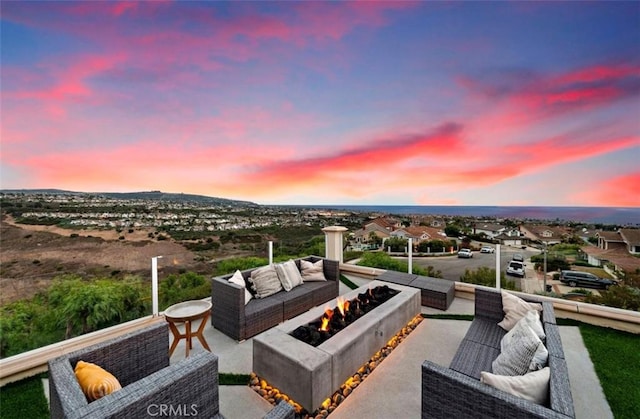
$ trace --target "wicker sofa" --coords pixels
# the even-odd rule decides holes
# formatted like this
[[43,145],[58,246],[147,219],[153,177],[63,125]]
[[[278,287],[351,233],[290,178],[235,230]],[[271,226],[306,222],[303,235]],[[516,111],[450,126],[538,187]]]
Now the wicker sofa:
[[549,353],[548,364],[550,368],[550,375],[548,405],[542,406],[480,382],[480,371],[492,372],[492,362],[500,354],[500,341],[506,332],[496,324],[504,318],[501,295],[498,291],[477,287],[475,293],[475,316],[448,369],[427,360],[422,365],[422,418],[571,418],[575,417],[567,367],[552,304],[548,302],[543,302],[533,296],[523,297],[530,302],[541,302],[543,307],[542,318],[543,327],[546,335],[546,346]]
[[[167,323],[163,322],[81,350],[54,359],[48,362],[49,372],[50,410],[52,418],[136,418],[156,416],[161,406],[171,406],[175,408],[196,409],[199,417],[223,418],[219,411],[218,372],[218,357],[210,352],[197,353],[173,365],[169,365],[169,332]],[[82,391],[74,373],[74,367],[79,360],[97,364],[113,374],[120,382],[122,389],[89,403]],[[186,410],[187,415],[193,414],[193,410]]]
[[[260,299],[252,299],[245,306],[245,293],[242,287],[228,281],[232,274],[212,278],[212,298],[211,321],[212,326],[234,339],[240,341],[256,335],[286,320],[296,316],[339,295],[339,262],[315,256],[311,256],[295,260],[296,265],[300,271],[300,260],[306,260],[314,263],[323,259],[323,271],[327,281],[313,282],[305,282],[288,291],[281,291],[268,297]],[[245,281],[251,276],[252,270],[241,271]]]

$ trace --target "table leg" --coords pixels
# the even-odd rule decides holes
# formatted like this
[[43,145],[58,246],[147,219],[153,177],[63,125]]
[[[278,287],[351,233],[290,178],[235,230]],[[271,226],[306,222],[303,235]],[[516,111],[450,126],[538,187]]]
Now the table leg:
[[201,343],[204,348],[208,351],[211,352],[211,350],[209,346],[204,337],[203,333],[206,326],[206,324],[210,314],[211,313],[207,312],[195,334],[195,335]]
[[170,349],[170,353],[169,356],[171,356],[176,348],[178,344],[180,339],[183,337],[173,322],[169,321],[168,323],[174,337],[173,342]]

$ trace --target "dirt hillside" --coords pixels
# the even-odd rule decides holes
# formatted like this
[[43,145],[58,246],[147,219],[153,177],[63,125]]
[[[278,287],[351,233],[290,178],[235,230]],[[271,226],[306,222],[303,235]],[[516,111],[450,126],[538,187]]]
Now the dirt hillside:
[[37,292],[48,287],[54,277],[68,273],[77,273],[85,276],[122,277],[126,274],[135,274],[148,280],[151,276],[151,258],[160,255],[164,256],[159,262],[159,270],[162,275],[183,269],[205,272],[209,268],[206,263],[196,261],[196,255],[179,244],[170,240],[157,241],[148,237],[149,231],[137,230],[131,233],[119,233],[115,231],[67,230],[52,226],[18,225],[8,217],[2,220],[0,227],[0,304],[32,296]]

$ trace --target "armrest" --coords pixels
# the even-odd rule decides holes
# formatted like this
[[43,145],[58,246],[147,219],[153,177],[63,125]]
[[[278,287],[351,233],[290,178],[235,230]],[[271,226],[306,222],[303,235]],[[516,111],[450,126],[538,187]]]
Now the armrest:
[[218,366],[218,357],[210,352],[200,352],[125,387],[120,390],[87,405],[85,409],[77,412],[77,417],[96,417],[113,418],[158,416],[161,406],[170,406],[174,409],[183,409],[177,416],[219,417]]
[[476,287],[475,292],[475,316],[486,318],[498,322],[502,321],[504,317],[501,292],[494,289],[492,290]]
[[230,282],[226,279],[222,277],[214,277],[212,280],[212,295],[211,324],[217,329],[237,340],[244,339],[245,311],[245,298],[244,289],[240,286]]
[[569,416],[563,415],[548,408],[512,395],[457,372],[429,361],[425,361],[422,365],[422,417],[447,418],[455,417],[476,418],[569,418]]

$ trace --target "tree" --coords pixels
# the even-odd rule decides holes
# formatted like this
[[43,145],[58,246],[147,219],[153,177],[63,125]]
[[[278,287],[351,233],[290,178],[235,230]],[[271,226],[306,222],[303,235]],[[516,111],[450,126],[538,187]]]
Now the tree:
[[446,226],[444,230],[445,234],[449,237],[459,237],[461,234],[461,230],[459,226],[454,224],[451,224]]
[[384,242],[385,249],[391,247],[391,251],[394,252],[404,252],[408,244],[408,240],[403,238],[397,237],[390,237]]
[[93,281],[84,281],[78,277],[71,276],[56,280],[49,291],[49,302],[54,310],[58,313],[60,320],[66,325],[65,338],[71,338],[79,329],[81,333],[86,333],[127,320],[139,317],[144,313],[143,294],[140,281],[131,278],[123,280],[100,279]]

